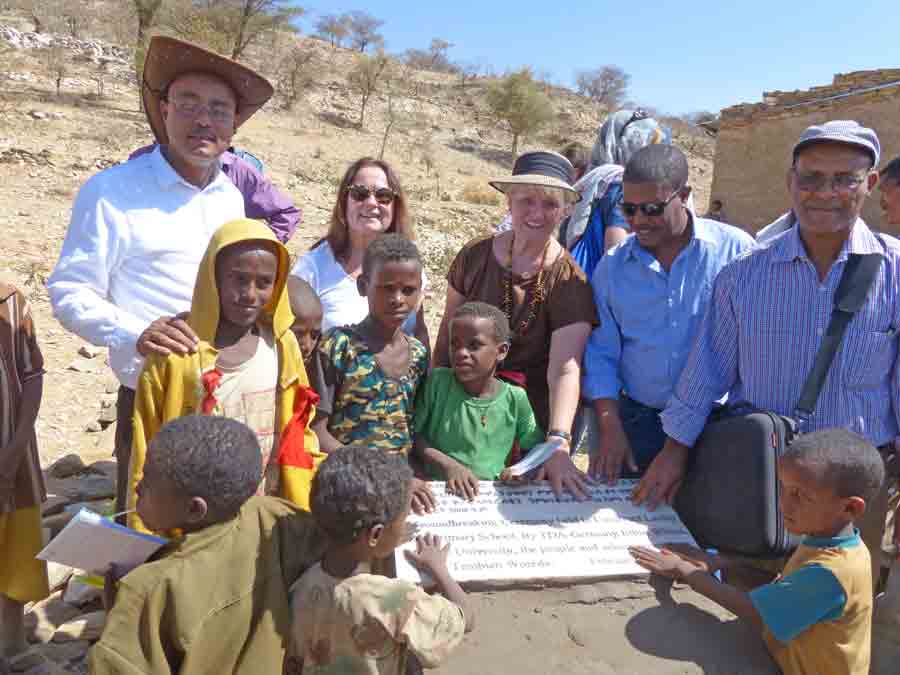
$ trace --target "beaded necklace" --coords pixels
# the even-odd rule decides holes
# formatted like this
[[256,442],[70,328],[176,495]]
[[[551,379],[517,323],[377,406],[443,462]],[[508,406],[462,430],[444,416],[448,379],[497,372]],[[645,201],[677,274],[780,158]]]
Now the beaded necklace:
[[513,271],[513,253],[515,238],[514,232],[510,240],[504,285],[503,310],[509,321],[515,336],[523,337],[536,317],[538,307],[545,300],[544,271],[548,249],[551,242],[548,238],[542,253],[541,262],[534,289],[528,308],[518,326],[514,326],[512,317],[513,309],[512,281]]

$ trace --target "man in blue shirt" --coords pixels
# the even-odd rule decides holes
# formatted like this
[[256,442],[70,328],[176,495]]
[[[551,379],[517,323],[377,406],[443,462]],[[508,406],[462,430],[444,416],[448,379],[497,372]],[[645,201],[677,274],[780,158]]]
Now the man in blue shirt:
[[590,474],[613,482],[621,476],[634,477],[643,473],[666,442],[659,415],[666,405],[687,359],[701,319],[709,303],[714,278],[727,263],[755,245],[753,239],[740,229],[693,215],[686,206],[690,191],[687,160],[681,150],[669,145],[649,145],[630,159],[624,171],[622,208],[633,234],[602,257],[593,275],[592,284],[600,324],[592,334],[584,355],[583,395],[592,401],[599,425],[599,447],[592,448]]

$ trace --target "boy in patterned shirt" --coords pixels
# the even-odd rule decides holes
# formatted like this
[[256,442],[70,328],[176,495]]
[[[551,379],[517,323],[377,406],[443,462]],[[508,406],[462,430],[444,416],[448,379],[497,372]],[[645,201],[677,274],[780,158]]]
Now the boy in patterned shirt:
[[411,562],[431,575],[443,595],[430,595],[411,582],[370,574],[373,561],[392,554],[406,536],[406,521],[410,508],[412,471],[401,455],[361,446],[350,446],[337,449],[319,466],[311,492],[312,515],[329,542],[323,559],[303,574],[290,591],[294,622],[285,672],[291,675],[303,673],[353,673],[359,675],[403,675],[412,656],[426,668],[440,665],[471,628],[472,620],[466,606],[466,595],[450,575],[446,563],[449,546],[442,546],[439,537],[429,535],[418,538],[416,552],[406,553]]
[[[414,243],[398,235],[388,234],[377,239],[366,250],[358,283],[359,293],[368,299],[369,315],[361,322],[351,326],[333,328],[321,340],[319,347],[322,358],[313,361],[312,368],[321,368],[325,372],[312,374],[311,379],[317,383],[320,398],[313,427],[322,450],[327,453],[345,445],[358,444],[407,457],[413,446],[413,416],[416,393],[427,372],[429,361],[428,349],[419,341],[401,330],[409,314],[418,308],[422,284],[422,260]],[[414,478],[412,507],[418,513],[433,510],[436,502],[426,482]]]

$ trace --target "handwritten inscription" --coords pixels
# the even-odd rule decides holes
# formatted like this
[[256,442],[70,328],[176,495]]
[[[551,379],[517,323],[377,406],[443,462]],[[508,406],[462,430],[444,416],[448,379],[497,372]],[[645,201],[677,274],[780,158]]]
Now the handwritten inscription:
[[[447,566],[458,581],[470,581],[564,578],[591,578],[645,574],[633,561],[626,548],[633,545],[661,545],[669,543],[694,543],[693,539],[671,507],[660,506],[654,513],[631,504],[630,497],[635,481],[620,481],[615,487],[592,485],[590,501],[580,502],[568,495],[558,499],[549,487],[542,484],[514,487],[488,482],[480,482],[479,495],[472,503],[446,492],[443,482],[430,483],[439,505],[433,514],[409,517],[419,531],[437,534],[452,545]],[[397,550],[397,573],[400,578],[420,581],[418,571],[406,561],[402,550],[416,545],[412,542]]]

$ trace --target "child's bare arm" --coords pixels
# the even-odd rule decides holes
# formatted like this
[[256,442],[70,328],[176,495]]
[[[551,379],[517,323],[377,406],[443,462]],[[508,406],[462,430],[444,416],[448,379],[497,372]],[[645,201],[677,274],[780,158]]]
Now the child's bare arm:
[[319,441],[320,451],[327,453],[331,453],[343,445],[328,431],[328,423],[329,417],[317,410],[316,416],[311,426]]
[[442,540],[436,535],[426,534],[417,538],[417,544],[416,551],[406,551],[407,558],[418,567],[428,572],[435,581],[441,593],[449,600],[461,608],[466,620],[466,632],[470,632],[474,626],[474,617],[469,607],[465,593],[450,573],[446,563],[449,552],[450,544],[442,545]]
[[428,464],[433,464],[440,467],[445,476],[448,490],[468,501],[472,501],[479,495],[479,480],[470,469],[447,455],[437,448],[433,446],[424,434],[417,433],[415,443],[416,453]]
[[668,549],[657,550],[644,547],[630,547],[629,551],[637,564],[654,573],[686,583],[694,590],[727,609],[740,618],[750,621],[760,631],[764,624],[759,613],[753,604],[748,593],[727,584],[720,583],[708,570],[707,564],[686,558]]
[[0,502],[2,502],[5,491],[11,490],[20,464],[24,456],[28,442],[31,437],[41,404],[43,385],[43,375],[36,375],[26,380],[23,384],[19,408],[17,416],[17,425],[9,443],[0,448]]

